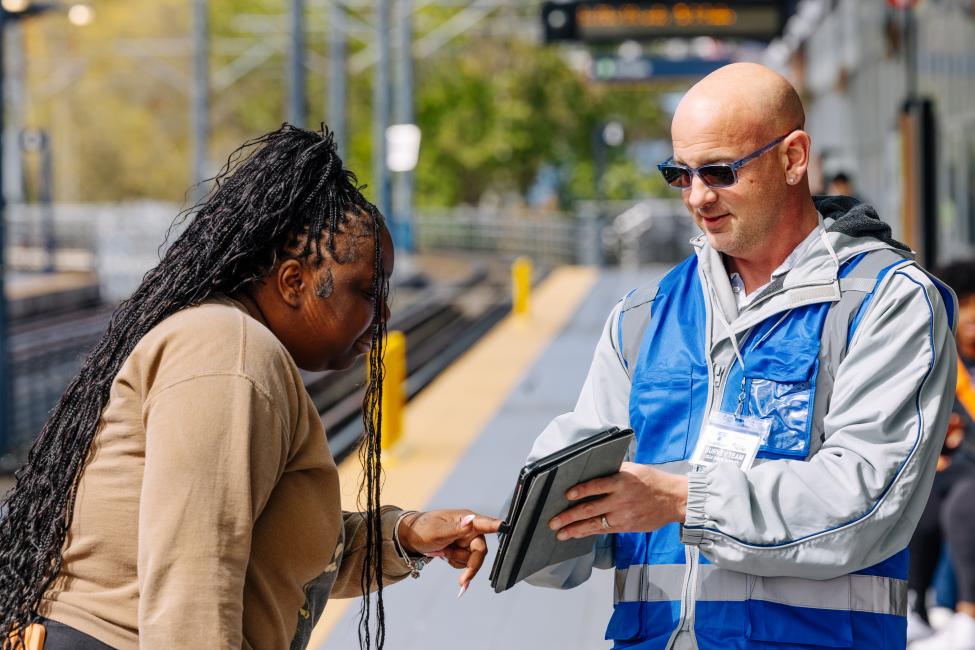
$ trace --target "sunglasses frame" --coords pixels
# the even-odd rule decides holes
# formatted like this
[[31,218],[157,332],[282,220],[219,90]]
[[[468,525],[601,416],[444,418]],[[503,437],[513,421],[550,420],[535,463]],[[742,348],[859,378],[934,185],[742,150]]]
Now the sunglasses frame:
[[[666,183],[666,177],[664,173],[664,168],[677,168],[689,174],[690,182],[685,186],[675,185],[668,182],[669,186],[677,189],[686,190],[691,188],[694,176],[699,177],[704,185],[711,189],[720,189],[734,186],[738,181],[737,171],[747,164],[773,149],[797,129],[789,132],[738,160],[728,163],[709,163],[696,168],[674,162],[672,157],[657,165],[658,170],[663,175]],[[701,173],[702,169],[718,167],[730,169],[732,177],[732,182],[725,184],[712,184],[707,182]]]

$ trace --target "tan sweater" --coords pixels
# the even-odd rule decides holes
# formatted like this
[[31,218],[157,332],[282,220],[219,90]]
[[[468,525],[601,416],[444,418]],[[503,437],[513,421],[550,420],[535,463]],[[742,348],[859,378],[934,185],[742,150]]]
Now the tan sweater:
[[[81,480],[60,574],[40,605],[40,613],[118,648],[288,648],[296,636],[306,637],[320,612],[305,596],[326,593],[339,597],[359,596],[365,532],[361,515],[341,512],[337,471],[326,442],[321,420],[291,356],[273,334],[236,302],[223,299],[177,313],[156,326],[140,341],[117,375]],[[385,582],[392,582],[409,574],[388,540],[399,510],[389,507],[383,513]]]

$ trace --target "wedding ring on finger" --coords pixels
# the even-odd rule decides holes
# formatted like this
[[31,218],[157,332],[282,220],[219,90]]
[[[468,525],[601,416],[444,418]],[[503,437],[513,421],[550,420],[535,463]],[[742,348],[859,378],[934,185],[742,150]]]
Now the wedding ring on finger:
[[600,518],[601,528],[605,530],[611,528],[611,526],[606,517],[605,514],[600,516]]

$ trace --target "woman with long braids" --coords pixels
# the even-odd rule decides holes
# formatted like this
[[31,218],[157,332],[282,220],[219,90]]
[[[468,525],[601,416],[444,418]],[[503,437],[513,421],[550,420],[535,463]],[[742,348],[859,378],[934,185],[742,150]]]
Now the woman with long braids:
[[[385,639],[382,587],[419,571],[426,556],[441,556],[463,571],[459,581],[465,588],[484,561],[485,534],[497,531],[498,521],[462,509],[417,513],[379,504],[382,358],[393,247],[381,215],[361,194],[355,176],[343,167],[331,135],[286,126],[243,145],[231,156],[207,198],[189,211],[193,218],[132,296],[118,307],[105,334],[65,392],[33,446],[6,501],[0,527],[0,638],[5,649],[22,647],[22,636],[45,629],[45,650],[101,648],[304,648],[329,596],[351,597],[378,591],[374,612],[365,597],[360,615],[360,646],[382,648]],[[337,471],[316,409],[298,371],[345,368],[365,353],[370,371],[363,409],[363,512],[341,512]]]

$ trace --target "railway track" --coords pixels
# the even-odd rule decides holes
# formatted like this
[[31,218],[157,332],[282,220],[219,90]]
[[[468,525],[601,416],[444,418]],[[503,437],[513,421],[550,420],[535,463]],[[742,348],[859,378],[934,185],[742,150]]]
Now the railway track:
[[[405,296],[395,308],[388,329],[404,331],[407,343],[407,399],[411,398],[433,380],[448,365],[505,315],[510,308],[507,284],[493,280],[487,266],[474,267],[467,277],[452,285],[396,289]],[[10,344],[14,399],[12,454],[0,460],[0,472],[9,471],[22,460],[33,437],[40,429],[64,388],[77,371],[85,354],[99,339],[107,326],[112,307],[96,307],[77,312],[44,318],[38,317],[12,323]],[[306,386],[322,417],[333,455],[338,459],[353,451],[361,436],[361,406],[364,390],[365,368],[361,359],[348,370],[322,373],[302,373]]]
[[[434,378],[510,311],[510,302],[506,292],[495,287],[480,286],[470,290],[479,294],[468,306],[458,298],[445,301],[434,300],[418,306],[403,323],[391,322],[390,329],[402,330],[406,337],[407,360],[406,399],[410,399],[432,382]],[[347,370],[332,373],[305,383],[322,417],[333,456],[339,460],[355,450],[362,435],[361,411],[366,373],[364,364],[360,361]]]

